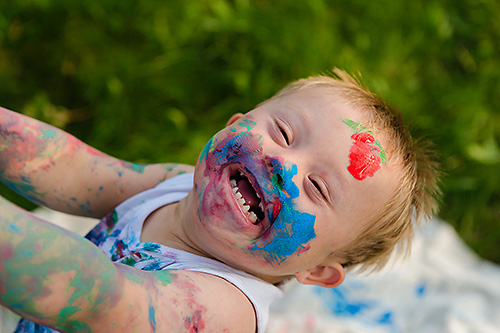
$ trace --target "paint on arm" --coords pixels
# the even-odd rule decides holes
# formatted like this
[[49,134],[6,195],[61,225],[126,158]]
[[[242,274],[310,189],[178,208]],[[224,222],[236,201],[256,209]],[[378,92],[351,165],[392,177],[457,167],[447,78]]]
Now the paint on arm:
[[101,218],[121,202],[131,196],[154,186],[160,182],[177,174],[189,171],[190,166],[169,164],[144,164],[128,162],[115,158],[87,145],[73,136],[52,126],[12,111],[0,108],[0,181],[24,197],[40,205],[71,214]]
[[58,330],[83,332],[102,331],[107,332],[116,330],[148,332],[181,331],[223,331],[228,327],[236,330],[242,323],[249,327],[253,327],[255,316],[251,305],[246,297],[226,281],[213,276],[192,272],[166,270],[153,272],[143,271],[121,264],[111,262],[100,249],[86,239],[37,218],[0,197],[0,303],[27,319]]

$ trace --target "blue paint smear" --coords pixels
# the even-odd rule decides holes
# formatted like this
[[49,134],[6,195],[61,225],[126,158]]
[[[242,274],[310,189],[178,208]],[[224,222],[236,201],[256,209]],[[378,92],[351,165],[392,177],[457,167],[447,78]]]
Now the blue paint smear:
[[423,283],[419,285],[418,284],[415,290],[416,294],[417,297],[420,298],[424,297],[426,293],[427,289],[427,285],[424,283]]
[[393,314],[390,312],[386,312],[378,319],[378,323],[384,325],[393,325]]
[[210,139],[204,147],[201,152],[199,160],[201,161],[202,160],[206,159],[206,158],[211,147],[215,136],[211,138]]
[[326,289],[319,287],[314,287],[314,291],[319,297],[322,303],[329,311],[333,316],[362,324],[368,327],[379,327],[388,332],[397,332],[397,327],[395,321],[395,315],[393,311],[389,310],[377,300],[365,297],[366,286],[347,282],[345,284],[333,289]]
[[327,304],[331,312],[336,315],[346,317],[353,317],[359,315],[361,315],[364,311],[368,310],[371,306],[369,302],[355,301],[349,299],[344,291],[340,288],[331,289],[331,293],[334,301],[330,302]]
[[86,213],[90,215],[92,214],[91,205],[89,201],[87,200],[85,204],[80,204],[79,207],[81,211]]
[[314,228],[315,216],[307,213],[298,211],[293,200],[299,197],[299,189],[292,180],[293,176],[297,174],[297,165],[286,167],[279,157],[262,156],[262,150],[260,142],[261,137],[249,132],[256,123],[250,120],[243,120],[238,124],[248,130],[231,137],[226,137],[220,142],[216,139],[217,134],[208,141],[200,155],[200,160],[206,159],[207,170],[215,170],[226,165],[234,163],[242,165],[255,177],[264,193],[264,201],[271,211],[276,207],[281,207],[276,212],[272,211],[266,212],[272,225],[266,238],[272,240],[266,244],[255,244],[248,250],[262,252],[266,260],[272,264],[276,263],[280,264],[290,255],[299,254],[308,247],[311,240],[316,237]]
[[208,154],[214,147],[217,143],[217,140],[215,139],[217,136],[222,130],[218,132],[207,142],[207,143],[202,150],[202,151],[200,154],[199,161],[205,160]]
[[159,245],[155,243],[145,242],[143,248],[145,249],[143,250],[154,252],[160,253],[161,252],[160,245]]
[[156,324],[155,315],[155,311],[154,307],[150,305],[149,308],[149,318],[150,324],[153,329],[153,332],[156,332]]
[[13,232],[20,235],[22,234],[20,229],[15,225],[13,224],[9,224],[9,229]]
[[21,176],[21,180],[26,183],[31,184],[31,180],[23,176]]
[[272,173],[272,192],[278,199],[281,205],[281,209],[275,220],[273,221],[271,242],[263,246],[254,245],[250,250],[255,251],[262,251],[266,252],[266,256],[274,262],[281,263],[289,256],[299,252],[305,248],[306,244],[316,237],[314,228],[315,216],[307,213],[298,211],[295,207],[294,199],[298,197],[300,193],[298,188],[292,180],[293,176],[297,174],[297,168],[295,164],[288,169],[276,158],[269,158],[273,166]]
[[46,206],[46,205],[43,201],[36,197],[39,196],[43,196],[44,194],[36,191],[36,188],[28,183],[20,183],[3,179],[2,178],[2,182],[8,187],[25,198],[37,204]]

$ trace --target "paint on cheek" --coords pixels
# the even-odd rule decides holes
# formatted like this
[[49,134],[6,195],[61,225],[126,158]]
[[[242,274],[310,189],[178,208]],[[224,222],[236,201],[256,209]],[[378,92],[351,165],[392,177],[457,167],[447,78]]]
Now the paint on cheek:
[[[224,129],[215,134],[207,143],[202,150],[201,155],[200,153],[199,161],[206,159],[208,156],[208,154],[216,149],[216,146],[219,150],[221,148],[221,144],[218,144],[217,136],[221,133]],[[237,124],[240,126],[247,130],[237,135],[239,138],[242,134],[247,133],[254,127],[256,126],[256,122],[252,120],[248,119],[243,119]],[[236,128],[230,128],[229,130],[234,133],[238,132]],[[226,144],[222,144],[222,146],[229,144],[227,142]]]
[[297,174],[297,168],[295,164],[287,168],[282,158],[263,156],[261,144],[261,137],[250,132],[251,128],[257,124],[252,121],[241,121],[238,125],[247,130],[237,134],[228,136],[219,141],[216,134],[209,142],[200,156],[206,161],[205,176],[209,177],[209,181],[205,189],[200,190],[200,216],[215,215],[222,219],[226,218],[223,213],[230,209],[229,204],[220,198],[218,188],[223,167],[230,164],[239,164],[250,172],[259,184],[263,193],[263,201],[268,210],[266,214],[270,221],[271,226],[262,237],[248,249],[255,254],[259,253],[272,265],[285,261],[287,257],[304,252],[308,247],[311,240],[316,237],[314,228],[315,216],[298,210],[294,201],[300,194],[298,188],[292,180],[293,176]]
[[227,136],[219,140],[217,135],[212,138],[206,146],[200,157],[200,159],[205,161],[206,166],[204,172],[204,176],[208,178],[207,186],[202,186],[198,189],[200,202],[198,214],[202,221],[204,216],[214,215],[222,219],[226,218],[223,213],[231,210],[230,205],[217,194],[223,191],[223,183],[221,182],[222,172],[225,166],[229,164],[236,163],[245,166],[257,155],[262,151],[261,145],[258,137],[250,132],[240,132],[238,134]]
[[354,178],[361,181],[367,177],[373,177],[376,171],[380,170],[381,164],[386,163],[387,159],[385,152],[380,142],[375,139],[373,132],[358,123],[348,119],[343,119],[343,122],[357,132],[350,137],[353,141],[349,154],[349,165],[347,169]]
[[308,213],[299,211],[294,200],[299,197],[300,193],[298,188],[292,180],[293,176],[297,174],[297,169],[296,165],[286,168],[281,158],[273,158],[269,157],[268,159],[273,166],[272,171],[271,185],[266,189],[269,197],[278,197],[273,204],[273,219],[277,211],[276,207],[279,207],[279,212],[272,223],[272,227],[268,229],[267,233],[265,237],[267,241],[263,244],[257,241],[250,250],[261,252],[269,263],[274,264],[279,264],[283,262],[291,255],[298,255],[306,251],[310,246],[310,241],[316,237],[314,228],[315,220],[315,216]]
[[241,119],[243,120],[239,122],[239,126],[246,128],[246,130],[247,132],[251,130],[256,124],[256,122],[252,120],[246,119]]

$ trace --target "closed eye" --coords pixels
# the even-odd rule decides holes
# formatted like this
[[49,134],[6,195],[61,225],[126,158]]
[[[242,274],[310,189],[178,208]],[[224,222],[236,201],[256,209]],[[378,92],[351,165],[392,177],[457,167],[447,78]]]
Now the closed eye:
[[288,135],[284,129],[278,124],[278,126],[277,124],[279,130],[282,135],[287,146],[289,146],[290,143]]
[[323,199],[327,200],[327,199],[326,195],[325,195],[323,190],[320,185],[316,181],[309,177],[309,179],[318,192],[320,193],[323,198]]

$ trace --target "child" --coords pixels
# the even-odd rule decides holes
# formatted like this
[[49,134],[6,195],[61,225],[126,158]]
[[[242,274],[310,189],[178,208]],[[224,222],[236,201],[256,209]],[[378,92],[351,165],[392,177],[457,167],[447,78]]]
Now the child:
[[4,200],[0,204],[0,302],[25,318],[18,326],[18,332],[51,330],[40,325],[63,331],[209,331],[261,332],[265,329],[269,304],[281,294],[278,284],[294,277],[301,283],[333,288],[343,283],[346,268],[377,269],[384,264],[396,244],[408,245],[412,234],[412,218],[431,214],[437,206],[434,196],[437,192],[435,163],[415,143],[403,128],[397,115],[345,73],[337,71],[337,77],[311,77],[291,84],[247,114],[236,114],[229,119],[226,127],[208,141],[195,166],[168,164],[142,165],[121,161],[95,150],[63,131],[2,108],[0,114],[0,177],[5,184],[38,204],[72,214],[105,218],[84,239],[39,219]]

